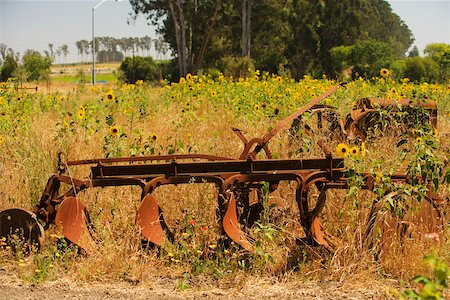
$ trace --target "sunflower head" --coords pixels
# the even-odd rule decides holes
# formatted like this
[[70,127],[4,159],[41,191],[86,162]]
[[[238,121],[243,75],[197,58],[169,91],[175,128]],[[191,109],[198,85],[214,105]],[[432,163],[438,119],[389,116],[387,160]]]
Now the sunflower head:
[[384,68],[383,67],[380,71],[380,75],[383,77],[388,77],[390,73],[390,71],[388,69]]
[[212,91],[211,94],[212,98],[213,97],[217,96],[217,92],[216,91]]
[[152,133],[151,138],[152,141],[156,142],[158,139],[158,137],[156,133]]
[[418,137],[415,139],[415,143],[418,144],[422,144],[423,140],[422,142],[422,138]]
[[359,154],[359,148],[356,146],[354,146],[349,149],[349,153],[354,157],[358,156]]
[[260,108],[258,104],[255,104],[253,108],[255,111],[259,111]]
[[78,114],[77,115],[80,120],[84,119],[86,114],[84,109],[82,107],[78,110]]
[[110,127],[109,131],[112,136],[117,136],[119,133],[119,127],[115,125],[114,125]]
[[336,154],[341,157],[346,157],[348,155],[349,151],[349,149],[347,145],[343,143],[342,143],[338,144],[338,145],[336,149]]

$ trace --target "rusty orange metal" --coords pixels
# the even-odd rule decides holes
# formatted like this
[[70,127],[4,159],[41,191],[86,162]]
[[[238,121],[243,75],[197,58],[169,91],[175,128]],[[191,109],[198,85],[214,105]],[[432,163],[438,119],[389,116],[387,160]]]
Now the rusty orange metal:
[[137,216],[136,222],[139,226],[141,234],[151,242],[159,246],[165,245],[164,244],[166,237],[165,233],[161,225],[160,218],[161,212],[159,206],[155,197],[151,194],[147,194],[142,200],[141,204],[138,211]]

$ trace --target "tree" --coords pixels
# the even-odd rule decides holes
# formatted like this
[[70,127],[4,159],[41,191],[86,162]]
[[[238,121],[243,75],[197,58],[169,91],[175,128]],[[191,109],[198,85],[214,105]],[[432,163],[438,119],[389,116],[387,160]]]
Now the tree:
[[429,58],[430,58],[438,64],[440,68],[440,81],[446,81],[450,76],[450,45],[443,43],[433,43],[426,46],[424,50],[424,55]]
[[50,57],[52,60],[52,62],[55,58],[55,54],[53,48],[54,45],[51,43],[48,44],[48,45],[50,52]]
[[419,56],[419,50],[417,46],[414,46],[408,54],[408,57],[415,57]]
[[124,75],[124,80],[128,83],[134,83],[138,80],[151,81],[157,81],[159,74],[159,70],[157,65],[151,57],[146,57],[136,56],[132,58],[130,57],[125,58],[125,60],[121,63],[120,68]]
[[157,32],[162,35],[172,48],[172,52],[176,54],[178,60],[179,72],[182,77],[189,72],[194,72],[203,66],[206,51],[211,38],[214,34],[214,29],[222,4],[221,0],[186,1],[180,0],[130,0],[133,10],[134,18],[139,14],[144,14],[157,28]]
[[13,76],[18,66],[17,62],[15,60],[13,55],[9,54],[7,54],[4,59],[3,65],[0,71],[0,81],[6,81]]
[[251,43],[251,26],[252,4],[252,0],[242,0],[242,6],[241,23],[242,31],[241,40],[242,56],[245,56],[250,57]]
[[315,1],[299,0],[293,2],[293,9],[289,19],[290,27],[293,31],[293,38],[288,50],[287,56],[296,77],[300,77],[304,74],[311,73],[318,75],[323,74],[332,74],[335,70],[330,52],[332,48],[340,46],[349,46],[354,44],[359,40],[373,39],[386,43],[394,50],[396,56],[403,56],[413,41],[412,33],[400,18],[394,14],[389,4],[383,0],[331,0]]
[[404,76],[408,78],[413,81],[417,81],[420,82],[424,81],[429,82],[435,82],[439,79],[440,73],[440,69],[438,63],[432,59],[428,57],[424,58],[420,57],[412,57],[407,59],[404,72]]
[[24,67],[27,73],[27,81],[37,81],[49,78],[50,70],[51,64],[52,66],[52,61],[50,57],[44,57],[38,52],[34,50],[26,50],[22,58]]
[[68,47],[66,44],[63,44],[60,48],[63,56],[64,58],[64,64],[66,63],[66,59],[69,52]]

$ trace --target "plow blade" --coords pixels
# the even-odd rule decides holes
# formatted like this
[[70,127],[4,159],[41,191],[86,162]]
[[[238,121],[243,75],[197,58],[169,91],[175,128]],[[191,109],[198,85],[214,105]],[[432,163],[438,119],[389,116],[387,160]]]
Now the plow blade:
[[140,206],[138,211],[137,216],[136,222],[140,228],[141,234],[147,239],[154,244],[160,246],[164,244],[166,236],[165,232],[162,227],[161,222],[160,216],[161,212],[159,206],[155,197],[148,193],[143,199]]
[[25,251],[29,252],[32,250],[39,250],[44,232],[43,228],[37,220],[35,215],[29,211],[17,208],[9,209],[0,212],[0,246],[11,246],[15,250],[21,247],[25,247]]
[[254,252],[254,247],[252,243],[247,239],[246,235],[240,228],[237,216],[236,209],[236,202],[235,197],[232,192],[229,200],[227,209],[223,219],[223,228],[226,234],[235,242],[242,246],[246,250],[250,252]]
[[61,229],[63,235],[71,242],[81,247],[88,253],[93,253],[95,250],[95,244],[91,237],[87,227],[86,216],[86,209],[82,202],[75,197],[66,197],[60,205],[56,215],[55,222],[57,228]]

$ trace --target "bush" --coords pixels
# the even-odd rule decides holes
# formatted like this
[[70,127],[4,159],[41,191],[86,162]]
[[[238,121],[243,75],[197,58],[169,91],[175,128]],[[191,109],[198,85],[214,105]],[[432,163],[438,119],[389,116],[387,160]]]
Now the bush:
[[27,50],[23,56],[23,65],[26,71],[27,75],[27,81],[38,81],[48,79],[50,74],[50,69],[52,62],[50,57],[43,57],[39,52],[32,50]]
[[157,64],[151,57],[146,57],[137,56],[133,57],[126,57],[124,61],[121,64],[119,68],[122,72],[122,77],[120,79],[128,83],[134,83],[139,80],[148,81],[152,82],[160,79],[161,71]]
[[407,58],[406,61],[404,73],[404,77],[408,77],[410,80],[420,82],[435,82],[439,80],[440,72],[440,68],[438,64],[433,59],[429,58],[415,57]]
[[249,57],[234,57],[228,56],[222,58],[219,62],[217,68],[226,76],[232,76],[233,78],[248,77],[254,74],[248,70],[255,70],[254,61]]
[[3,66],[0,70],[0,81],[6,81],[10,78],[14,76],[13,75],[18,66],[17,62],[14,59],[12,55],[7,55],[5,58]]
[[394,61],[395,53],[392,47],[385,43],[380,41],[368,39],[370,40],[359,41],[354,44],[351,51],[350,58],[352,63],[354,67],[354,71],[359,73],[359,75],[365,78],[370,78],[379,76],[379,73],[382,68],[389,68],[390,64]]

